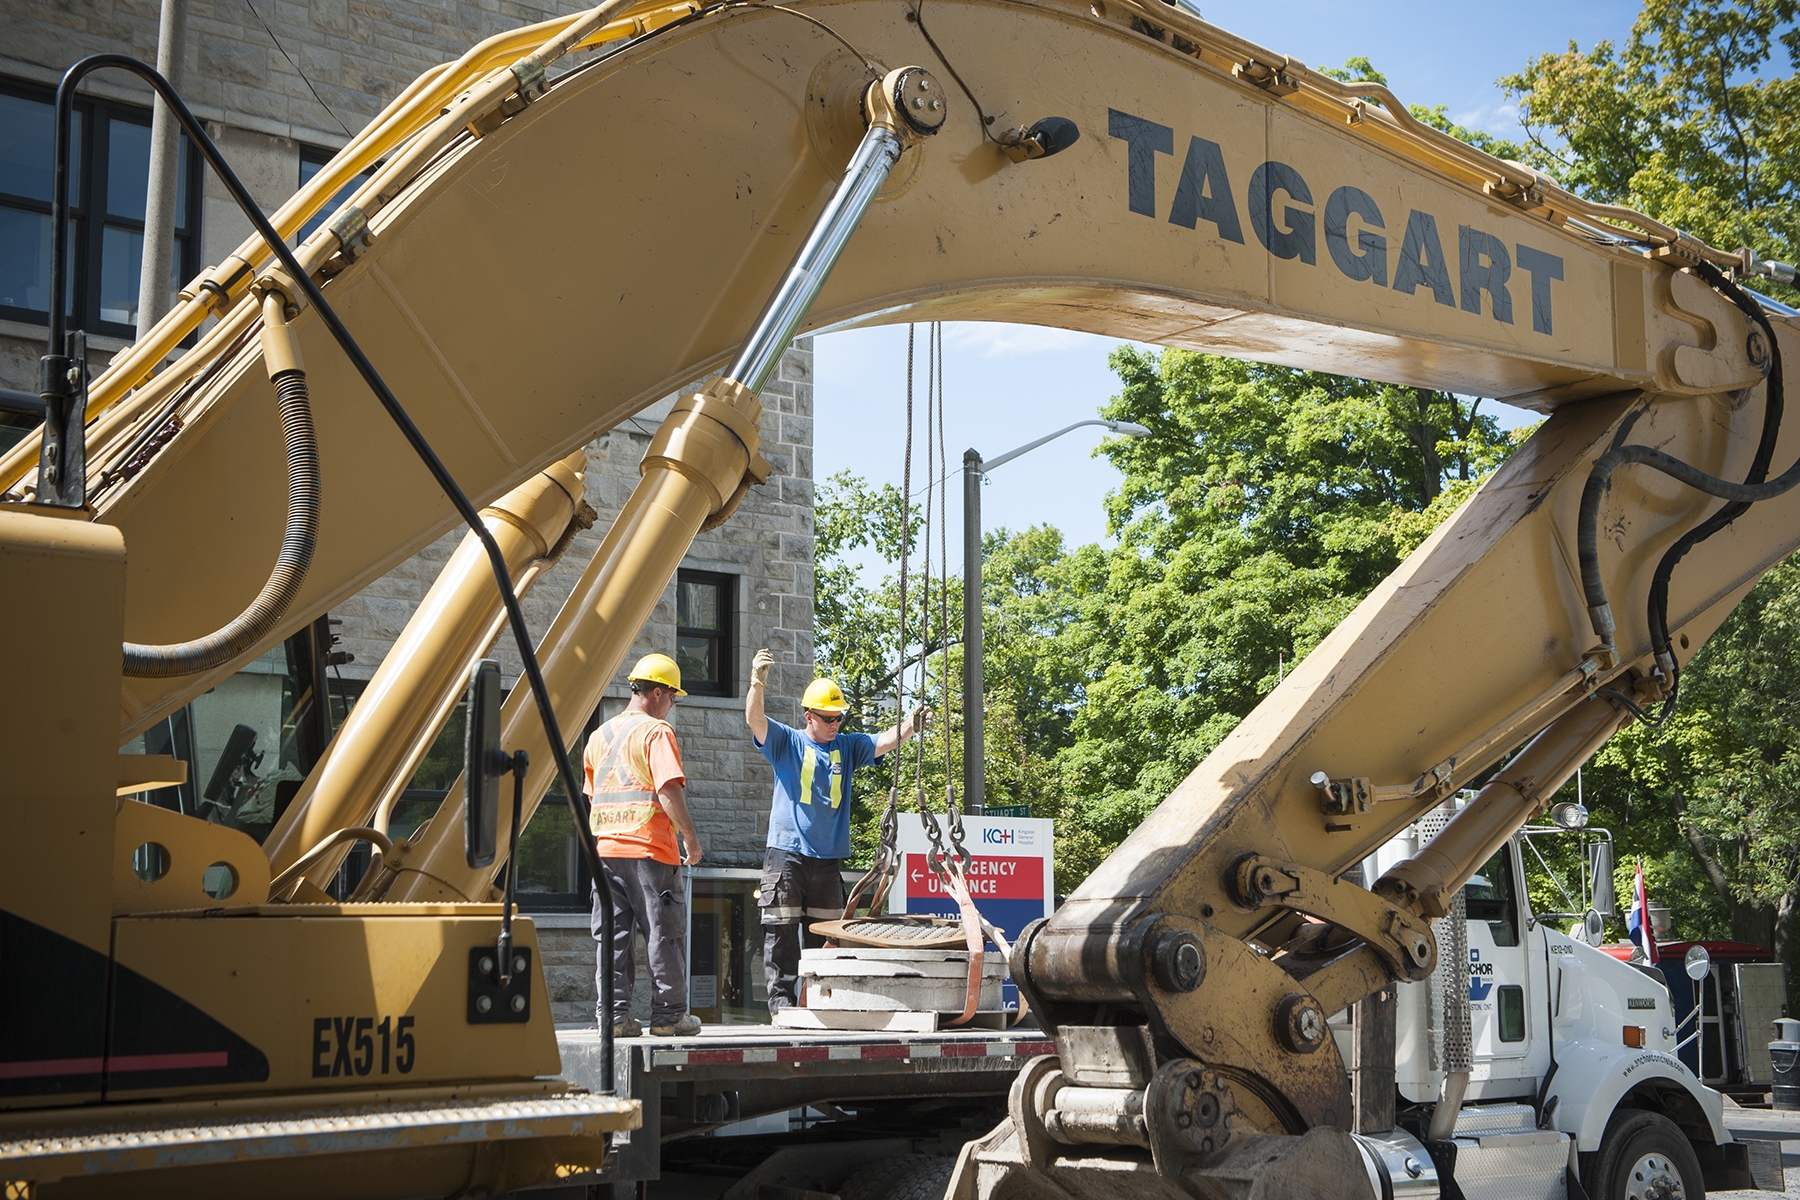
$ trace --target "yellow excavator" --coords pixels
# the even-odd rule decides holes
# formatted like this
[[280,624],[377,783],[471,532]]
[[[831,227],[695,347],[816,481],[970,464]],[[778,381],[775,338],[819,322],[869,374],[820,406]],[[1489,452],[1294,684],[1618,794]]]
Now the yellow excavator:
[[[757,394],[792,336],[809,329],[926,319],[1030,322],[1501,399],[1548,415],[1531,439],[1282,683],[1053,916],[1018,940],[1012,972],[1058,1049],[1020,1074],[1005,1125],[964,1152],[956,1195],[1377,1196],[1401,1192],[1430,1130],[1394,1166],[1353,1137],[1360,1107],[1327,1019],[1433,974],[1461,887],[1614,731],[1673,702],[1680,668],[1762,574],[1800,544],[1800,435],[1783,424],[1781,363],[1800,343],[1794,312],[1747,290],[1756,275],[1792,282],[1792,267],[1714,248],[1642,214],[1590,202],[1418,123],[1383,85],[1339,82],[1157,0],[809,0],[797,4],[612,1],[495,38],[417,80],[274,216],[263,219],[167,84],[121,55],[84,60],[63,83],[60,112],[89,71],[134,70],[160,89],[259,231],[184,289],[175,311],[95,378],[53,300],[42,430],[0,459],[5,768],[0,777],[0,1174],[10,1195],[483,1195],[584,1175],[639,1118],[635,1102],[562,1084],[536,935],[512,913],[494,827],[507,774],[515,830],[556,782],[580,805],[563,733],[590,713],[697,531],[724,520],[763,477]],[[177,779],[184,764],[117,748],[461,522],[471,531],[330,749],[263,845],[232,829],[121,798]],[[578,447],[661,397],[687,387],[645,454],[641,479],[543,641],[532,647],[516,600],[584,520]],[[412,839],[387,835],[392,801],[492,639],[511,628],[529,685],[476,705],[465,781]],[[1476,780],[1480,793],[1377,879],[1358,864]],[[379,851],[356,895],[337,903],[320,886],[358,840]],[[338,189],[367,172],[351,199],[297,248],[285,243]],[[1601,1132],[1570,1171],[1615,1197]],[[1677,1069],[1645,1050],[1641,1079]]]

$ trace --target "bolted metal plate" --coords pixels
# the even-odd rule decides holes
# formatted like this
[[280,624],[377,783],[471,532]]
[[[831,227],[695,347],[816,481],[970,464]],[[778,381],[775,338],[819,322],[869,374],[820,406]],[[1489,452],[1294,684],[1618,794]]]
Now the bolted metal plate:
[[503,988],[495,980],[495,946],[477,946],[470,949],[467,1018],[470,1025],[527,1024],[531,1016],[532,949],[515,945],[511,950],[513,958],[513,972],[507,986]]
[[1505,1134],[1484,1134],[1472,1140],[1458,1135],[1455,1178],[1466,1200],[1566,1200],[1566,1170],[1569,1164],[1570,1138],[1564,1133],[1549,1131]]
[[1511,1104],[1486,1104],[1464,1106],[1458,1113],[1454,1131],[1456,1137],[1481,1137],[1504,1133],[1520,1133],[1535,1132],[1537,1127],[1537,1112],[1531,1104],[1515,1103]]

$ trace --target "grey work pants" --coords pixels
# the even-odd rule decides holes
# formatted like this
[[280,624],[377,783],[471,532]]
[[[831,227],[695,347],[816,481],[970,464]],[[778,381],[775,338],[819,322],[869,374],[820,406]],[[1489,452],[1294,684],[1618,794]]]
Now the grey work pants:
[[811,921],[841,918],[845,901],[839,859],[818,859],[771,847],[766,852],[760,887],[761,922],[765,933],[764,958],[767,1001],[771,1013],[798,1003],[800,953],[803,947],[816,949],[824,941],[806,928]]
[[[680,867],[648,859],[603,858],[602,863],[613,908],[614,931],[610,957],[614,983],[614,1024],[629,1018],[635,975],[634,934],[641,929],[645,936],[652,988],[650,1025],[672,1025],[688,1012],[687,952],[688,912]],[[599,998],[608,956],[605,949],[596,945],[596,1021],[608,1020],[599,1010]],[[597,943],[601,935],[601,892],[594,888],[590,930]]]

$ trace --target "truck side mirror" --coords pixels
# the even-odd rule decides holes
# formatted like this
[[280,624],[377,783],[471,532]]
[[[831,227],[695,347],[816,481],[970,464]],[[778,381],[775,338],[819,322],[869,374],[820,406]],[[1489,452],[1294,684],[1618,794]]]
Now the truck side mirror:
[[1684,970],[1689,979],[1697,982],[1705,978],[1709,973],[1711,964],[1709,953],[1704,946],[1696,944],[1691,946],[1684,957]]
[[500,773],[495,769],[500,753],[501,678],[497,660],[481,659],[471,669],[467,696],[464,780],[465,784],[465,860],[471,869],[493,865],[496,857]]

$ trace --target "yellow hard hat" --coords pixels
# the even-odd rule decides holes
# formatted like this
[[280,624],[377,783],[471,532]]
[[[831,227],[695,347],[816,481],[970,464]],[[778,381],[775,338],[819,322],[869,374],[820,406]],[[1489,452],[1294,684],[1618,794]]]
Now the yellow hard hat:
[[659,684],[671,688],[677,696],[689,695],[682,689],[680,669],[675,660],[664,654],[652,653],[641,658],[628,676],[629,680]]
[[802,701],[802,707],[808,710],[829,714],[845,712],[849,706],[842,690],[834,681],[824,678],[814,680],[805,690]]

